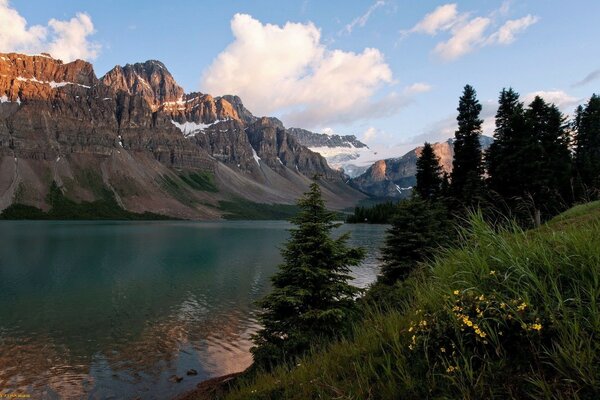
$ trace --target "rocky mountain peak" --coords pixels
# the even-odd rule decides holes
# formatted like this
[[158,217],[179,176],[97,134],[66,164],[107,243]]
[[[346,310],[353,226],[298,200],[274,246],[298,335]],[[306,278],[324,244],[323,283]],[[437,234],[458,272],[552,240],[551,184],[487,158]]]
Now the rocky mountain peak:
[[33,55],[28,55],[13,53],[0,53],[0,97],[3,102],[11,102],[19,104],[23,101],[34,100],[45,100],[56,97],[59,91],[63,92],[67,89],[73,89],[77,92],[89,89],[99,83],[91,64],[81,60],[77,60],[66,64],[45,54]]
[[161,61],[151,60],[141,63],[127,64],[123,67],[117,66],[108,72],[101,79],[104,84],[118,91],[123,91],[130,95],[140,95],[150,106],[154,112],[165,103],[182,101],[184,95],[184,91],[182,87],[178,85],[172,75]]

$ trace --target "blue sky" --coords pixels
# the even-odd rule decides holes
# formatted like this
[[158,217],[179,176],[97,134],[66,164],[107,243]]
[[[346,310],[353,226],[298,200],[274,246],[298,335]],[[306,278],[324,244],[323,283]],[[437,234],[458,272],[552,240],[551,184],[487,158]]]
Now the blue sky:
[[21,23],[11,27],[0,23],[0,51],[50,51],[66,59],[80,57],[92,61],[99,77],[115,65],[155,59],[162,60],[186,91],[202,91],[217,95],[227,92],[240,94],[247,107],[256,114],[269,114],[282,118],[285,124],[345,134],[355,134],[386,155],[399,155],[423,140],[440,140],[453,135],[456,102],[465,83],[474,85],[484,106],[485,128],[489,134],[497,94],[503,86],[512,86],[525,97],[538,93],[557,103],[567,112],[594,92],[600,92],[600,38],[600,0],[531,0],[519,1],[487,0],[454,2],[385,0],[339,1],[148,1],[0,0],[0,22],[20,18]]

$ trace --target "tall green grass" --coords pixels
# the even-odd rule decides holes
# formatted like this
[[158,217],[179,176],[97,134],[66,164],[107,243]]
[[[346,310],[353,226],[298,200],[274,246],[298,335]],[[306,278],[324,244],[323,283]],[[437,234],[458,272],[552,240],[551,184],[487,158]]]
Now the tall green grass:
[[523,231],[515,226],[494,229],[475,216],[470,227],[462,232],[462,246],[444,251],[405,283],[396,288],[401,294],[393,305],[368,307],[363,321],[357,324],[353,337],[341,340],[324,349],[317,349],[294,367],[282,367],[272,372],[245,378],[228,394],[227,399],[489,399],[540,399],[598,399],[600,393],[600,202],[571,210],[537,230]]

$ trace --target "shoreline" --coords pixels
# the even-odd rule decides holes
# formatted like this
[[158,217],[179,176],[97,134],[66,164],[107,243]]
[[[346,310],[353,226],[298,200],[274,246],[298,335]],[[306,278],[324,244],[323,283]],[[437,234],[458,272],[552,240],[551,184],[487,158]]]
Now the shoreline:
[[195,389],[190,390],[174,397],[172,400],[210,400],[214,399],[216,395],[223,395],[229,390],[229,384],[233,383],[238,376],[242,375],[245,371],[227,374],[202,381],[197,384]]

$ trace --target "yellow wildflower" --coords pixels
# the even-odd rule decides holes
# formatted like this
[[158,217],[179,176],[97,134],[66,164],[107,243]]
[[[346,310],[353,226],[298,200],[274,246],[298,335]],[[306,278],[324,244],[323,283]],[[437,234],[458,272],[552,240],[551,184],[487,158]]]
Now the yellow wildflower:
[[455,295],[459,295],[459,290],[454,290],[453,294]]
[[531,325],[531,329],[534,330],[540,331],[542,329],[542,325],[538,323],[536,323]]
[[496,271],[495,270],[491,270],[489,273],[490,275],[495,276],[496,275]]
[[527,306],[528,305],[524,302],[520,304],[517,308],[518,311],[524,311]]

